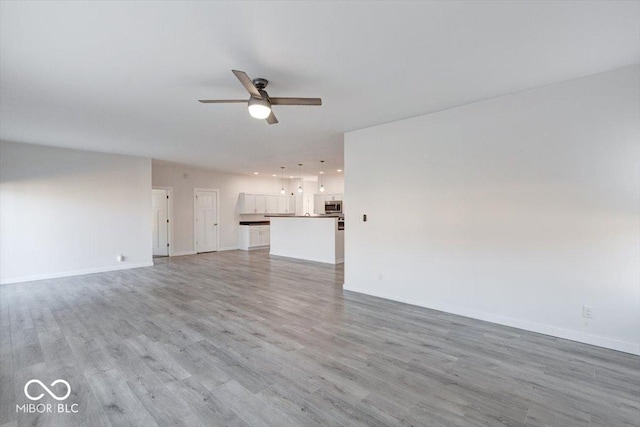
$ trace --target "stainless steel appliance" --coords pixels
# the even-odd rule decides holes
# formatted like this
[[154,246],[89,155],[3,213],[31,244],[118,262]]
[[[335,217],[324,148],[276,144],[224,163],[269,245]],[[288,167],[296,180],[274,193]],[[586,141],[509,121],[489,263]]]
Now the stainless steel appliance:
[[342,201],[325,201],[325,214],[336,213],[342,213],[342,205],[343,207]]
[[338,220],[338,229],[339,231],[343,231],[344,229],[344,217],[339,217]]

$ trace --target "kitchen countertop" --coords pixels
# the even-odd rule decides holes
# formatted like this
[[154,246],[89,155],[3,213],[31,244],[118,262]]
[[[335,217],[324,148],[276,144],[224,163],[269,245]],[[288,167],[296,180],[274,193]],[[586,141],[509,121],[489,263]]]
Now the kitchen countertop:
[[270,225],[270,221],[266,220],[267,221],[240,221],[239,225],[254,226],[259,226]]

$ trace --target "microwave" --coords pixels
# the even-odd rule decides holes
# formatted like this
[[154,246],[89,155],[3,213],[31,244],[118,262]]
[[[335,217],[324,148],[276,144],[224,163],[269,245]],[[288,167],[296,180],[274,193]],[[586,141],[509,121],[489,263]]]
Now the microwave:
[[326,215],[327,214],[332,213],[342,213],[342,201],[325,201],[325,206],[324,206]]

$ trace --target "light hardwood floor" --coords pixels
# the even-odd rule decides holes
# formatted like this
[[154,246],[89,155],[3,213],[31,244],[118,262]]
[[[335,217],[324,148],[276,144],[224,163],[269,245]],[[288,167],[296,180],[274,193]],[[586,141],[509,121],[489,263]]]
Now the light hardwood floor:
[[[352,426],[401,425],[428,426],[637,426],[640,419],[640,357],[348,292],[342,292],[343,268],[270,257],[266,251],[233,251],[156,260],[155,267],[12,285],[1,286],[0,425],[95,426],[155,425]],[[33,377],[49,384],[58,377],[71,383],[71,393],[65,404],[78,403],[78,414],[16,414],[16,404],[29,403],[22,388]],[[32,396],[44,392],[37,384],[29,389]],[[46,394],[39,403],[59,403]],[[63,385],[52,387],[57,394],[65,394]]]

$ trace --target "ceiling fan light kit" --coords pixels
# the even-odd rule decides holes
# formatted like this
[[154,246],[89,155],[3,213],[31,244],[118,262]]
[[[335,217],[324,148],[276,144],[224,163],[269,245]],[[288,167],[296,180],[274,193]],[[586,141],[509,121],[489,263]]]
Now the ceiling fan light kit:
[[323,104],[321,98],[299,98],[295,97],[279,98],[271,98],[265,90],[268,84],[268,80],[261,78],[257,78],[252,81],[244,71],[232,70],[233,73],[249,93],[250,97],[247,101],[238,99],[230,100],[198,100],[202,103],[238,103],[247,102],[250,115],[257,119],[265,119],[269,125],[279,123],[273,112],[272,105],[296,105],[319,106]]
[[267,100],[251,97],[248,102],[248,109],[250,114],[253,118],[260,119],[266,119],[271,113],[271,104]]

